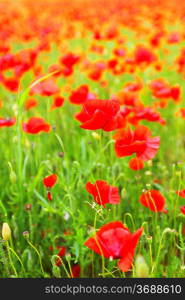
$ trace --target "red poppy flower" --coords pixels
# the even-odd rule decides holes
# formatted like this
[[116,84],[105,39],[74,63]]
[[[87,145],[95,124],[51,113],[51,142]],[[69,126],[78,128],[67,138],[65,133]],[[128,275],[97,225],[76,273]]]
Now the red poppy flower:
[[185,198],[185,189],[182,190],[178,191],[176,191],[176,193],[177,195],[182,198]]
[[101,180],[98,180],[94,183],[96,184],[93,184],[89,182],[86,185],[86,190],[94,197],[94,201],[98,203],[99,205],[103,205],[105,208],[105,206],[107,203],[114,204],[119,204],[120,202],[120,198],[118,188],[113,186],[107,185],[109,184],[105,181]]
[[110,59],[108,62],[108,68],[110,69],[114,69],[118,63],[119,62],[115,59]]
[[28,121],[27,123],[23,123],[23,129],[26,133],[33,134],[37,134],[42,131],[47,132],[49,132],[51,128],[49,124],[45,123],[45,120],[41,118],[35,117],[31,117]]
[[170,44],[178,43],[180,40],[180,34],[177,32],[171,32],[168,38],[167,42]]
[[131,268],[135,249],[138,243],[140,237],[142,233],[143,228],[139,228],[135,233],[131,233],[128,228],[123,225],[120,221],[114,221],[116,222],[111,222],[101,227],[96,234],[85,242],[85,246],[86,246],[98,254],[106,258],[119,259],[118,264],[119,268],[124,272],[128,271]]
[[142,89],[143,85],[142,81],[140,80],[142,79],[139,79],[135,82],[130,82],[126,83],[126,85],[124,87],[124,91],[127,92],[136,92]]
[[55,64],[50,66],[49,65],[48,72],[51,73],[55,72],[52,76],[56,77],[60,76],[62,72],[61,67],[60,65]]
[[81,112],[76,115],[76,119],[82,123],[83,124],[79,127],[89,130],[103,129],[105,131],[111,131],[122,127],[125,123],[125,119],[122,115],[120,110],[120,106],[117,100],[89,100],[84,103],[84,104]]
[[12,92],[17,92],[18,90],[19,85],[19,81],[15,78],[11,77],[12,78],[4,78],[2,82],[7,89]]
[[62,246],[63,247],[56,247],[60,249],[57,255],[58,256],[61,258],[57,258],[56,261],[56,266],[58,266],[58,267],[62,264],[61,259],[65,254],[66,252],[66,247]]
[[88,97],[88,95],[89,89],[87,85],[82,85],[79,87],[74,91],[72,93],[69,98],[70,102],[74,104],[82,104],[87,101]]
[[62,75],[66,77],[70,76],[73,72],[73,68],[71,67],[63,66],[63,67],[61,71]]
[[62,97],[58,96],[53,99],[53,103],[51,107],[51,109],[55,109],[60,107],[64,104],[64,100],[66,100]]
[[162,99],[165,98],[171,98],[176,102],[180,100],[180,86],[178,85],[171,87],[164,79],[160,78],[159,79],[153,80],[150,84],[149,86],[152,91],[154,97]]
[[151,45],[155,47],[159,46],[160,42],[161,39],[164,34],[162,31],[158,31],[160,32],[155,33],[150,40]]
[[137,91],[131,91],[129,86],[127,87],[126,85],[126,87],[118,92],[116,96],[120,104],[121,105],[132,106],[134,107],[140,104],[141,106],[142,104],[139,98]]
[[76,265],[73,265],[71,269],[72,273],[72,278],[79,278],[81,269],[79,264],[74,264]]
[[160,89],[159,89],[153,92],[153,95],[157,98],[170,98],[171,96],[171,88],[169,87],[165,87]]
[[157,122],[161,124],[161,125],[165,125],[166,123],[166,121],[165,120],[161,118],[160,114],[150,107],[144,107],[138,106],[133,109],[133,115],[131,115],[128,119],[129,122],[134,125],[137,125],[140,120],[146,120],[150,122]]
[[118,48],[114,49],[114,51],[113,51],[115,55],[121,57],[125,56],[126,51],[124,50],[126,49],[116,49]]
[[144,168],[144,162],[140,159],[137,157],[132,158],[129,162],[129,166],[131,169],[136,171]]
[[79,56],[72,53],[67,53],[69,54],[64,55],[60,60],[61,63],[70,69],[75,64],[79,61],[80,57]]
[[151,211],[158,212],[167,212],[165,208],[165,201],[166,201],[163,195],[157,190],[150,190],[143,192],[139,199],[140,203],[144,206],[149,208]]
[[146,161],[152,159],[156,154],[159,147],[160,141],[160,137],[155,137],[151,138],[151,133],[149,129],[143,125],[138,125],[140,126],[136,127],[135,131],[130,130],[132,129],[124,130],[122,133],[122,138],[116,140],[115,147],[115,151],[117,156],[120,157],[129,156],[135,153],[138,158],[144,161]]
[[181,206],[180,211],[181,209],[181,213],[185,215],[185,206]]
[[174,86],[171,88],[171,96],[173,99],[173,100],[177,102],[178,101],[179,103],[180,95],[181,90],[180,92],[180,86],[178,85]]
[[52,196],[50,191],[48,191],[47,194],[47,199],[50,201],[52,201]]
[[16,64],[16,59],[14,55],[10,53],[9,53],[5,54],[6,55],[0,57],[0,71],[4,71],[14,67]]
[[56,86],[55,82],[51,79],[47,79],[45,80],[40,82],[31,88],[30,93],[30,95],[37,94],[41,95],[42,96],[50,96],[55,94],[59,92],[59,88]]
[[46,177],[43,179],[43,184],[46,186],[44,187],[51,188],[56,184],[57,180],[57,178],[58,178],[56,174],[51,174],[53,175],[50,175]]
[[13,126],[16,122],[16,119],[14,118],[10,119],[12,118],[8,119],[0,118],[0,128],[3,127],[9,127]]
[[32,98],[28,99],[25,103],[25,109],[28,110],[29,110],[34,107],[37,106],[38,103],[37,100],[33,99],[35,98]]
[[138,46],[135,51],[135,62],[136,64],[140,64],[145,62],[145,63],[149,64],[156,60],[156,59],[155,55],[151,52],[152,51],[148,49],[143,46]]
[[89,73],[88,75],[91,80],[97,81],[101,78],[102,74],[103,71],[100,69],[94,67]]

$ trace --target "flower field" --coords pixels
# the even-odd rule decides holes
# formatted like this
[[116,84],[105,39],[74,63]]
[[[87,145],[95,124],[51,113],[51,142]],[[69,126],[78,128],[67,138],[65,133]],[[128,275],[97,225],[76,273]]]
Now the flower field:
[[37,0],[8,0],[0,2],[0,158],[1,166],[0,189],[0,278],[15,278],[95,278],[99,277],[128,278],[136,277],[157,278],[183,278],[185,274],[185,86],[185,3],[172,0],[129,0]]

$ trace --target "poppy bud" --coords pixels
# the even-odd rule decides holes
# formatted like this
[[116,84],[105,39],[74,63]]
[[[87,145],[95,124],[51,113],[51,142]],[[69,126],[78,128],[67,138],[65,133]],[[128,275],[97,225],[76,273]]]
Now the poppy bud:
[[151,176],[152,174],[152,172],[148,170],[148,171],[145,172],[146,177],[147,176]]
[[24,231],[23,233],[23,237],[26,239],[30,238],[29,237],[29,232],[28,231]]
[[30,211],[32,208],[32,204],[28,203],[29,204],[25,204],[25,209],[26,211]]
[[50,202],[52,200],[52,196],[49,190],[47,193],[47,198]]
[[92,132],[92,135],[94,139],[99,140],[101,139],[101,137],[98,133],[94,132]]
[[64,152],[59,152],[58,155],[61,159],[62,158],[64,157]]
[[149,274],[149,269],[147,263],[145,261],[144,257],[140,255],[139,254],[136,258],[135,264],[136,272],[136,277],[143,278],[147,278]]
[[61,277],[60,270],[58,266],[57,265],[53,265],[52,274],[53,272],[54,277],[59,278]]
[[70,262],[71,258],[71,254],[69,253],[67,253],[66,256],[65,256],[67,261]]
[[2,230],[2,236],[5,241],[8,241],[10,239],[11,235],[11,230],[8,224],[9,223],[3,223]]
[[153,163],[152,164],[152,160],[148,160],[147,162],[147,166],[150,167],[151,167]]
[[45,187],[50,188],[51,188],[56,184],[57,180],[57,178],[58,178],[56,174],[52,174],[48,176],[43,179],[43,183]]

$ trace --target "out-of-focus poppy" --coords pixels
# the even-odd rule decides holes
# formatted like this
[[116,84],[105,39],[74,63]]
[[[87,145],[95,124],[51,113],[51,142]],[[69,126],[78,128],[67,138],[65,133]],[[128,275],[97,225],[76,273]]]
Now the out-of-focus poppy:
[[182,214],[184,214],[185,216],[185,206],[181,206],[180,210]]
[[168,82],[161,78],[154,80],[151,83],[150,81],[149,87],[152,91],[153,96],[160,99],[165,99],[172,98],[175,102],[179,102],[180,98],[180,91],[181,93],[180,87],[179,85],[171,86],[170,86]]
[[7,89],[12,92],[17,92],[18,90],[19,85],[19,81],[15,78],[13,77],[9,77],[11,78],[4,78],[4,80],[2,82]]
[[70,102],[74,104],[82,104],[87,101],[88,97],[88,95],[89,89],[87,85],[81,85],[81,86],[76,89],[77,90],[72,91],[72,92],[69,98]]
[[145,63],[149,64],[156,60],[156,57],[151,50],[146,48],[143,46],[138,46],[135,51],[134,57],[135,59],[135,63],[138,64]]
[[47,79],[45,80],[40,82],[31,88],[30,93],[30,95],[37,94],[41,95],[42,96],[50,96],[58,93],[59,92],[59,88],[56,86],[55,82],[51,79]]
[[34,107],[37,106],[38,103],[36,99],[33,98],[29,98],[25,103],[25,110],[29,110]]
[[185,198],[185,189],[182,190],[178,191],[176,191],[176,193],[177,195],[182,198]]
[[146,120],[150,122],[157,122],[161,124],[161,125],[165,125],[166,123],[166,121],[165,120],[161,118],[160,114],[154,110],[154,109],[150,107],[145,107],[137,106],[132,109],[132,113],[131,116],[128,117],[128,120],[131,124],[136,125],[137,125],[139,121],[144,120]]
[[52,174],[48,176],[43,179],[43,183],[45,187],[50,188],[52,188],[56,183],[58,178],[56,174]]
[[37,117],[31,117],[28,121],[27,123],[23,123],[23,129],[26,133],[33,134],[37,134],[41,132],[42,131],[49,133],[47,132],[49,132],[51,128],[49,124],[45,122],[45,120],[41,118]]
[[60,62],[68,68],[70,69],[71,68],[79,61],[80,57],[77,55],[70,52],[71,53],[68,53],[62,57],[61,56]]
[[16,119],[14,118],[9,118],[11,119],[6,118],[8,119],[0,118],[0,128],[3,127],[11,127],[12,126],[16,123]]
[[80,277],[80,273],[81,269],[79,264],[76,264],[71,267],[72,274],[72,278],[79,278]]
[[61,258],[57,258],[56,261],[56,266],[59,266],[57,267],[61,266],[62,262],[61,260],[64,255],[65,255],[66,251],[66,247],[62,246],[63,247],[56,247],[59,248],[59,251],[57,255],[58,256]]
[[178,43],[180,40],[180,34],[177,32],[171,32],[167,40],[168,43],[171,44]]
[[60,107],[63,106],[65,99],[63,97],[57,96],[53,99],[53,102],[51,108],[52,110]]
[[129,162],[129,167],[133,170],[138,171],[136,170],[140,170],[144,168],[144,162],[140,159],[137,157],[132,158]]

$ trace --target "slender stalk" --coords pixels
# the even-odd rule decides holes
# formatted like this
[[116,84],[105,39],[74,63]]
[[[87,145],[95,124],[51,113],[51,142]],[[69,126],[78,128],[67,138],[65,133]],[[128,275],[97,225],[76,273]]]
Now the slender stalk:
[[11,257],[9,243],[10,242],[6,241],[6,246],[9,260],[11,267],[16,277],[18,277],[18,274],[14,265],[13,261]]
[[41,256],[38,250],[37,249],[31,242],[28,238],[28,236],[26,239],[28,243],[33,249],[36,253],[39,259],[39,260],[41,271],[44,277],[45,277],[45,273],[43,268]]

